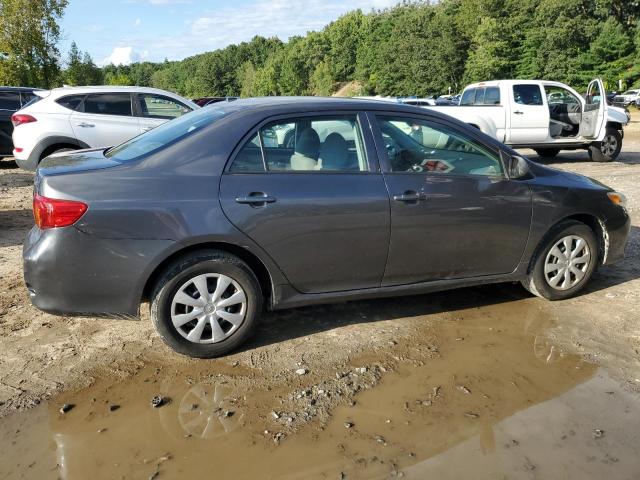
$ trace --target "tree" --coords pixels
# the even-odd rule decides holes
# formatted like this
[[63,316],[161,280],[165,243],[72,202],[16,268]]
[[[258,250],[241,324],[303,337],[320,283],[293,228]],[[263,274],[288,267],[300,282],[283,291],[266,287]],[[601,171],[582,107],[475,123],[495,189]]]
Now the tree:
[[240,70],[239,77],[240,75],[240,83],[241,85],[240,96],[245,97],[252,97],[256,96],[256,69],[251,61],[246,61],[243,65]]
[[58,44],[60,33],[58,22],[62,16],[67,5],[67,0],[1,0],[0,5],[0,52],[2,56],[0,60],[0,84],[28,86],[49,88],[58,82],[60,73]]
[[329,96],[334,91],[335,83],[329,64],[324,61],[318,64],[311,75],[310,82],[311,93],[320,96]]
[[75,86],[88,85],[96,85],[102,83],[102,70],[95,65],[90,55],[86,52],[83,54],[78,48],[76,43],[72,42],[67,63],[67,67],[63,75],[64,83]]

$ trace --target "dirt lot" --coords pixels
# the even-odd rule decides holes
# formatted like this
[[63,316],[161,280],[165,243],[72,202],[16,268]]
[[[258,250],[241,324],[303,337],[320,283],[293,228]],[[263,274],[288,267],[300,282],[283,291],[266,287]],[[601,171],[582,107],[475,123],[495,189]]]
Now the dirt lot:
[[[634,223],[625,262],[599,270],[584,294],[572,300],[550,303],[530,296],[518,285],[498,285],[420,296],[313,307],[267,314],[254,340],[240,352],[215,361],[194,361],[178,356],[164,346],[151,327],[145,305],[142,321],[61,318],[42,313],[30,306],[22,280],[21,243],[31,225],[32,175],[6,160],[0,162],[0,411],[0,478],[170,478],[217,472],[223,478],[427,478],[584,478],[639,478],[640,340],[640,116],[627,128],[623,152],[616,163],[590,164],[586,152],[565,152],[547,164],[593,177],[626,194]],[[149,399],[160,393],[168,404],[152,409]],[[58,412],[64,403],[76,406],[65,414]]]

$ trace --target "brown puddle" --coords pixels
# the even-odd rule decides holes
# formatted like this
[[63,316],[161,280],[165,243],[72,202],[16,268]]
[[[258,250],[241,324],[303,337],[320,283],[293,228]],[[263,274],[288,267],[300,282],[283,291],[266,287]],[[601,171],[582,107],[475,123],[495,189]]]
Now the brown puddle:
[[[513,309],[513,305],[478,308],[457,312],[457,318],[434,325],[439,344],[439,357],[420,360],[420,339],[405,347],[394,372],[383,373],[380,384],[356,395],[356,405],[335,407],[325,427],[314,421],[274,439],[274,434],[282,430],[271,414],[293,388],[284,386],[267,391],[253,391],[250,381],[227,379],[244,374],[205,362],[192,362],[180,371],[169,367],[149,367],[122,384],[106,378],[86,390],[61,395],[56,401],[1,420],[0,478],[112,479],[117,478],[261,478],[295,479],[308,478],[367,478],[508,479],[640,478],[640,397],[625,391],[597,367],[559,349],[544,337],[546,319],[530,305]],[[158,409],[150,406],[150,399],[159,392],[172,400]],[[64,401],[76,406],[66,414],[58,412]]]

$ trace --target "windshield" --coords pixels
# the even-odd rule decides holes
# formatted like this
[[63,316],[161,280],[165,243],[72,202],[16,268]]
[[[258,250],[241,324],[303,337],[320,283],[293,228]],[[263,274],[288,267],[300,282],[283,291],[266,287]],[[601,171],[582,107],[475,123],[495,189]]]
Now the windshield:
[[108,150],[105,154],[106,158],[111,158],[117,161],[131,161],[159,150],[184,138],[224,117],[228,113],[223,111],[212,108],[200,109],[163,124],[148,132],[133,138],[122,144]]

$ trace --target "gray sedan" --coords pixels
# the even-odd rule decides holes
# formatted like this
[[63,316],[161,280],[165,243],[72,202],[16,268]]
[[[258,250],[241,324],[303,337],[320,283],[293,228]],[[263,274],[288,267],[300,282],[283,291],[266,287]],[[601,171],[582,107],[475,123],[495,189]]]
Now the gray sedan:
[[24,276],[33,303],[42,310],[66,315],[137,316],[142,302],[150,301],[153,322],[162,338],[179,353],[204,358],[225,354],[239,345],[253,332],[262,310],[383,296],[408,295],[479,284],[519,281],[534,294],[554,301],[571,297],[585,286],[597,266],[622,259],[630,225],[623,195],[591,179],[538,165],[476,130],[445,115],[412,106],[365,100],[273,97],[218,104],[181,117],[114,148],[65,153],[44,159],[35,177],[34,225],[24,245]]

